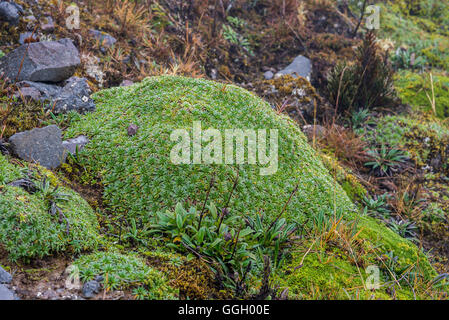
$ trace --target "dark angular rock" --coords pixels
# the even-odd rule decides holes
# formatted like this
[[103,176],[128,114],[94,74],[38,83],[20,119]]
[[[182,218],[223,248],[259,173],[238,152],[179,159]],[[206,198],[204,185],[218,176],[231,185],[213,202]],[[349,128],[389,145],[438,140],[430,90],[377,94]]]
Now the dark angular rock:
[[13,135],[9,140],[12,151],[20,158],[27,161],[36,162],[49,169],[57,168],[65,159],[65,154],[63,146],[62,147],[61,131],[57,126],[53,125],[42,128],[38,128]]
[[275,76],[278,77],[289,74],[296,78],[297,77],[299,76],[305,78],[309,81],[310,81],[312,70],[312,65],[311,61],[307,58],[301,55],[300,55],[295,58],[293,62],[284,69],[278,72]]
[[12,25],[17,25],[20,19],[21,14],[23,14],[23,8],[19,5],[13,2],[0,1],[0,20],[6,21],[7,22]]
[[77,150],[82,151],[85,146],[89,141],[87,137],[83,135],[82,135],[75,138],[64,141],[63,142],[63,146],[65,150],[74,155],[76,154]]
[[[4,72],[6,76],[11,80],[17,79],[21,81],[25,80],[39,82],[60,82],[65,80],[72,76],[76,68],[81,63],[78,51],[70,39],[65,38],[58,41],[48,41],[25,44],[14,50],[4,57],[0,59],[0,73]],[[23,59],[23,65],[21,69],[20,68]]]
[[56,85],[37,82],[29,81],[22,81],[17,84],[17,85],[23,93],[24,88],[31,88],[39,92],[42,100],[51,100],[52,98],[56,98],[61,92],[62,88],[60,86]]
[[108,47],[108,48],[112,46],[116,43],[117,40],[115,38],[108,34],[107,33],[92,29],[88,31],[92,37],[99,41],[101,46]]
[[0,266],[0,284],[8,284],[12,282],[12,276]]
[[68,111],[74,110],[78,112],[86,112],[95,110],[95,104],[91,98],[90,99],[91,90],[86,79],[84,78],[72,77],[67,80],[59,95],[58,95],[52,100],[53,104],[52,108],[55,113],[64,113]]
[[83,297],[89,299],[94,297],[99,291],[101,286],[100,283],[94,280],[93,280],[84,284],[82,289],[82,293]]

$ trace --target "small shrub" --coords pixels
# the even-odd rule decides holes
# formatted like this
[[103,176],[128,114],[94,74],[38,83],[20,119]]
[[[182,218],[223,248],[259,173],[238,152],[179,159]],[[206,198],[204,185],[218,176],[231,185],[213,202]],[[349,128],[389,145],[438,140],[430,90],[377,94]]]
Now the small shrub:
[[361,46],[357,50],[355,64],[339,63],[331,72],[328,79],[328,91],[329,99],[339,113],[344,114],[364,108],[369,109],[389,105],[392,101],[394,94],[392,75],[392,71],[387,62],[385,57],[381,57],[377,44],[374,33],[368,32]]

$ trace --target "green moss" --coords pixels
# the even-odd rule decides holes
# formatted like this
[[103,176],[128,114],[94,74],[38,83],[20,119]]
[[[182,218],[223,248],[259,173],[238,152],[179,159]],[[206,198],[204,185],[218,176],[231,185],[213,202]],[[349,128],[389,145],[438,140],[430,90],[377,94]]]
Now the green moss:
[[103,276],[103,286],[108,289],[113,290],[119,290],[132,289],[136,298],[141,299],[163,299],[165,300],[174,298],[174,290],[168,286],[168,281],[162,273],[148,266],[143,259],[139,258],[136,254],[129,254],[125,255],[115,252],[98,252],[93,254],[82,256],[72,264],[76,267],[71,270],[78,272],[82,281],[85,282],[92,280],[97,276]]
[[[432,94],[430,78],[428,74],[423,75],[414,73],[407,71],[402,71],[396,75],[395,86],[398,93],[403,102],[411,105],[419,110],[432,112],[431,102],[428,97],[433,98]],[[433,75],[434,86],[435,102],[437,116],[441,118],[445,118],[449,116],[449,77],[441,75]]]
[[55,253],[66,251],[78,252],[95,248],[98,242],[98,225],[95,214],[87,203],[75,192],[62,186],[54,175],[42,168],[37,168],[55,185],[59,185],[58,192],[67,195],[67,201],[58,202],[58,205],[62,210],[69,224],[69,234],[66,233],[66,222],[60,223],[58,215],[52,216],[49,212],[49,206],[41,189],[35,193],[31,194],[20,188],[6,185],[10,182],[22,177],[21,170],[10,164],[4,156],[0,155],[0,244],[4,246],[8,252],[11,260],[23,259],[27,260],[31,258],[42,257]]
[[[370,217],[361,217],[357,227],[359,232],[358,239],[364,239],[363,247],[356,263],[352,254],[345,252],[331,243],[320,247],[312,244],[311,247],[304,246],[293,251],[291,262],[284,267],[280,276],[276,278],[281,288],[289,288],[289,298],[301,299],[392,299],[391,286],[385,284],[392,281],[391,274],[401,275],[409,267],[411,271],[410,275],[418,274],[418,282],[423,281],[424,285],[417,285],[412,289],[405,281],[395,288],[396,299],[414,299],[414,290],[417,299],[427,299],[429,294],[425,292],[429,287],[427,283],[437,275],[425,256],[410,242],[405,240]],[[380,289],[370,290],[366,286],[369,275],[367,271],[367,266],[375,266],[379,268]],[[384,261],[389,252],[393,252],[393,257],[398,257],[397,264],[390,269],[385,266],[389,263]]]
[[358,202],[362,201],[367,194],[367,191],[358,180],[355,176],[346,170],[340,165],[336,159],[329,155],[322,153],[320,153],[321,158],[325,166],[336,180],[342,187],[350,199],[354,202]]
[[[354,207],[340,186],[336,184],[308,144],[304,135],[290,119],[276,114],[267,103],[245,90],[237,87],[204,80],[166,76],[149,78],[131,87],[106,90],[95,95],[97,111],[73,122],[65,137],[73,137],[80,134],[88,135],[91,141],[81,153],[82,164],[102,176],[105,189],[104,200],[114,213],[145,218],[157,211],[174,206],[177,202],[194,201],[199,202],[204,200],[213,171],[217,177],[209,198],[220,208],[224,205],[232,188],[236,170],[232,165],[175,165],[170,160],[170,151],[175,144],[169,137],[174,130],[185,128],[190,132],[193,121],[201,121],[203,130],[213,127],[222,131],[229,128],[250,129],[262,128],[279,130],[279,169],[274,175],[260,176],[259,167],[254,165],[240,165],[238,186],[230,203],[232,212],[242,215],[253,215],[262,210],[272,217],[279,213],[299,181],[299,189],[287,210],[286,216],[299,222],[319,210],[333,212],[335,195],[335,205],[338,213],[350,212]],[[137,135],[129,138],[126,128],[132,123],[140,126]]]

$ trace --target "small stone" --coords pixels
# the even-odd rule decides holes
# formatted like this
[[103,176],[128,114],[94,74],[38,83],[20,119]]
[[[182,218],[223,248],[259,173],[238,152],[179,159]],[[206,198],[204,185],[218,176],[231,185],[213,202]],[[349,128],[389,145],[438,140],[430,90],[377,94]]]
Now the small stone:
[[99,291],[101,286],[99,282],[93,280],[84,284],[82,289],[82,293],[83,297],[89,299],[94,297]]
[[78,137],[64,141],[63,142],[63,147],[70,153],[74,155],[78,152],[82,151],[89,141],[87,137],[83,135],[78,136]]
[[267,80],[271,80],[274,76],[273,72],[271,71],[266,71],[264,74],[264,78]]
[[108,34],[104,32],[92,29],[88,31],[89,32],[91,36],[100,42],[100,45],[108,48],[111,47],[115,44],[117,40],[115,38]]
[[130,124],[127,130],[128,134],[128,136],[132,136],[136,135],[139,128],[138,126],[134,124]]
[[41,22],[41,29],[46,32],[52,32],[56,29],[55,28],[54,22],[51,16],[48,16],[44,18],[43,19]]
[[12,282],[12,276],[5,270],[0,266],[0,284],[8,284]]
[[19,37],[19,43],[22,45],[26,43],[38,42],[39,40],[39,39],[36,34],[34,34],[31,32],[23,32],[25,33],[21,33]]
[[326,128],[320,125],[307,125],[303,127],[303,131],[306,136],[307,136],[309,140],[317,139],[321,139],[324,138],[327,132]]
[[130,80],[123,80],[121,84],[119,85],[122,87],[130,86],[134,84],[134,82]]
[[312,65],[311,60],[301,55],[300,55],[295,58],[293,62],[284,69],[278,72],[275,76],[276,78],[280,77],[284,75],[291,75],[295,78],[299,76],[305,78],[310,82],[312,70]]

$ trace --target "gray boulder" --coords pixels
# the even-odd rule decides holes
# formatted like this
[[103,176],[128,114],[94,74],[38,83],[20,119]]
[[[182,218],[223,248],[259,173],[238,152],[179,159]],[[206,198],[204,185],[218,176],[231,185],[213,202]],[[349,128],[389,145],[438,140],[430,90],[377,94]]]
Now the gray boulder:
[[[76,68],[81,63],[78,51],[70,39],[65,38],[58,41],[51,41],[37,42],[23,45],[14,50],[4,57],[0,59],[0,73],[4,72],[6,76],[11,80],[18,78],[18,81],[24,81],[25,80],[39,82],[60,82],[65,80],[72,76]],[[20,68],[23,59],[23,65],[21,70]]]
[[19,5],[13,2],[0,1],[0,20],[5,21],[12,25],[17,25],[20,19],[21,14],[23,14],[23,8]]
[[4,285],[2,284],[0,284],[0,301],[7,300],[17,300],[17,299],[13,292]]
[[12,276],[0,266],[0,284],[8,284],[12,282]]
[[276,73],[275,77],[279,77],[285,75],[292,75],[295,79],[299,76],[305,78],[310,82],[312,70],[312,65],[311,60],[301,55],[300,55],[295,58],[293,62],[284,69]]
[[65,159],[66,154],[62,144],[61,131],[56,125],[53,125],[42,128],[37,128],[32,130],[14,134],[9,140],[12,151],[21,159],[32,162],[36,162],[49,169],[57,168]]

